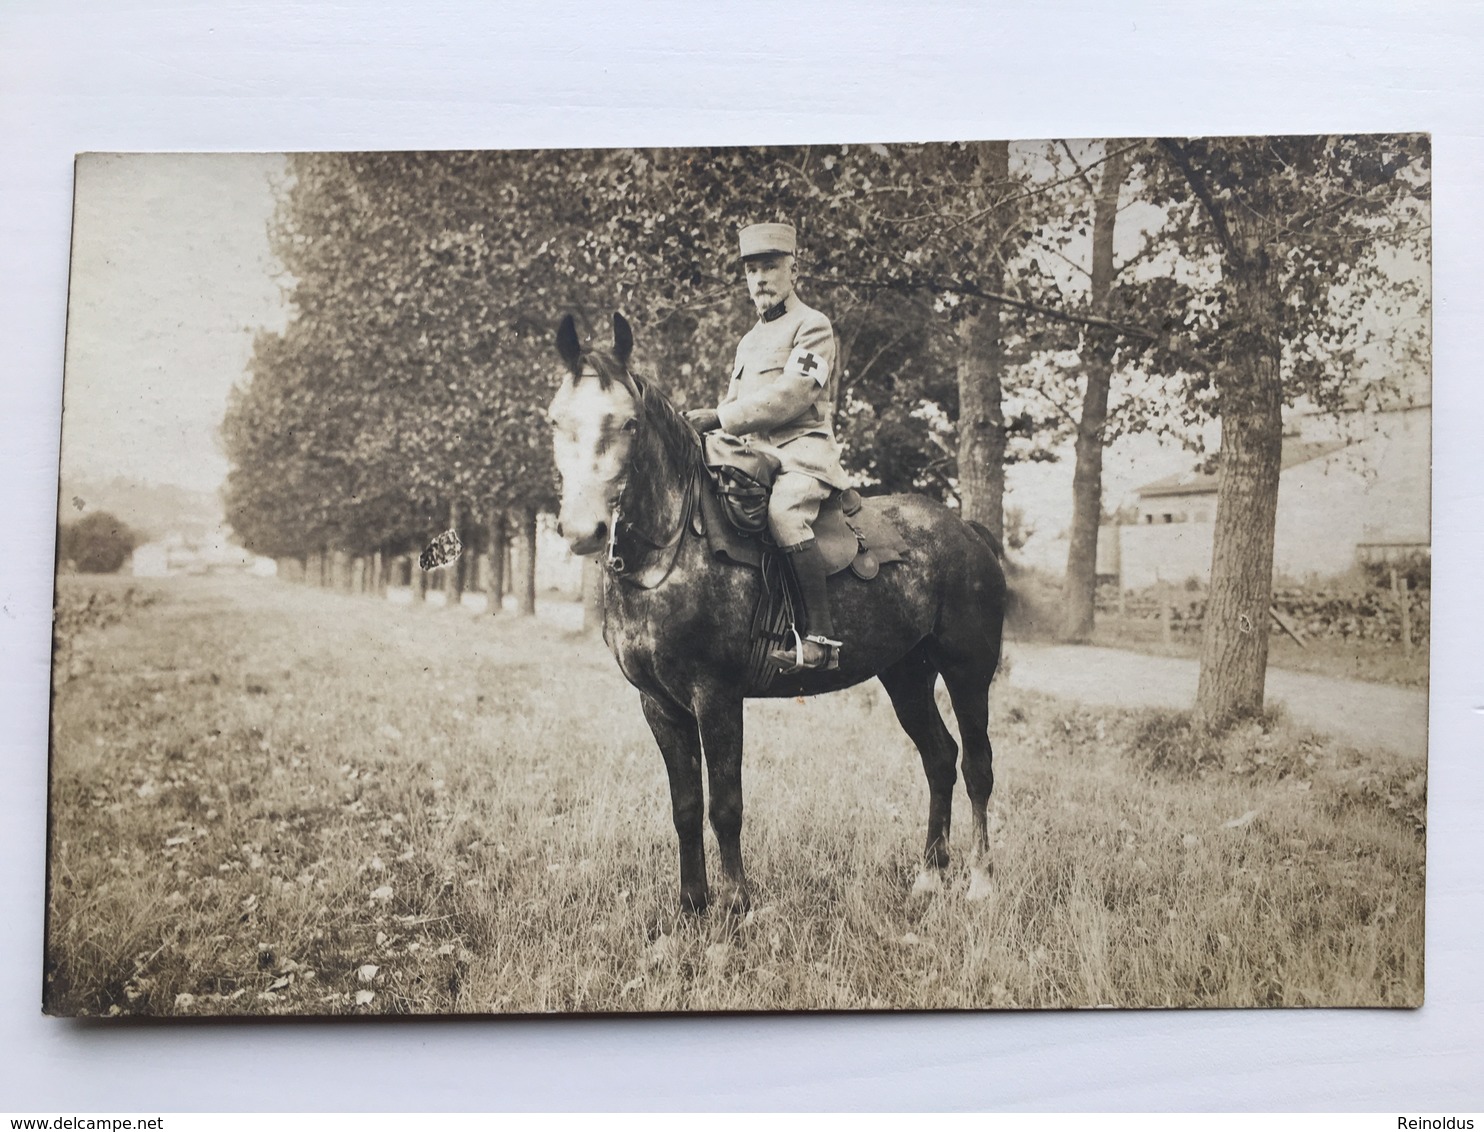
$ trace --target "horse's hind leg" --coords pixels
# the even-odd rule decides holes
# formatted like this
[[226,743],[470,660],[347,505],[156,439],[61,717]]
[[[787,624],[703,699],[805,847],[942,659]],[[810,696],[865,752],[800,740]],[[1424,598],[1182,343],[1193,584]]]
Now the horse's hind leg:
[[963,772],[971,807],[973,855],[970,861],[971,879],[968,897],[973,901],[989,896],[989,871],[987,807],[993,788],[993,755],[988,733],[988,691],[993,668],[985,672],[985,664],[972,662],[963,664],[945,664],[942,673],[950,696],[963,744]]
[[914,885],[914,893],[930,892],[941,886],[940,873],[948,864],[952,798],[956,779],[957,745],[944,723],[935,701],[934,690],[938,672],[923,646],[919,646],[878,676],[889,695],[900,723],[920,753],[930,792],[927,836],[924,857],[924,868]]

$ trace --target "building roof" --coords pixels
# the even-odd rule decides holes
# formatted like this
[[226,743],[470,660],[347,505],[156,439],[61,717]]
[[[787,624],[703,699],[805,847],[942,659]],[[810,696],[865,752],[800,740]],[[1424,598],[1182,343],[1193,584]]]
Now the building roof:
[[[1146,498],[1214,494],[1217,489],[1217,478],[1215,474],[1192,471],[1162,478],[1136,489],[1140,499]],[[1323,457],[1348,446],[1346,441],[1305,441],[1298,437],[1284,437],[1280,471]]]

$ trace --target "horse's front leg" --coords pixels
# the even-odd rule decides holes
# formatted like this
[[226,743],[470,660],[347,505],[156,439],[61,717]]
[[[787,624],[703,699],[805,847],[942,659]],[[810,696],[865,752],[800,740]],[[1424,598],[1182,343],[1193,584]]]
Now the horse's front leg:
[[641,694],[642,708],[665,761],[669,780],[673,819],[679,843],[680,900],[683,910],[700,913],[709,904],[703,833],[703,798],[701,774],[701,741],[695,717],[645,694]]
[[740,839],[743,819],[742,767],[743,747],[743,701],[741,695],[732,690],[701,690],[696,695],[695,710],[705,755],[710,793],[710,819],[718,844],[721,874],[719,900],[732,912],[746,912],[750,899],[744,870]]

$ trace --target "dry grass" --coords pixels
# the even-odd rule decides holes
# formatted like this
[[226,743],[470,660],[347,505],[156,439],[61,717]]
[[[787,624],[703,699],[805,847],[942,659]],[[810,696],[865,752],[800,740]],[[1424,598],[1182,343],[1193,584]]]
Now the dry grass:
[[[46,1007],[55,1014],[273,1014],[1249,1005],[1417,1005],[1422,999],[1423,863],[1421,767],[1361,755],[1275,724],[1210,737],[1171,714],[1095,712],[1009,689],[996,690],[995,897],[970,905],[960,864],[942,895],[915,904],[908,896],[925,823],[926,789],[916,757],[875,685],[823,700],[749,705],[746,848],[757,907],[747,920],[675,914],[675,854],[663,768],[630,690],[601,644],[537,623],[388,605],[266,581],[198,579],[159,585],[159,602],[134,601],[123,621],[77,629],[55,703]],[[64,590],[122,584],[62,578]],[[960,848],[967,823],[960,787]]]

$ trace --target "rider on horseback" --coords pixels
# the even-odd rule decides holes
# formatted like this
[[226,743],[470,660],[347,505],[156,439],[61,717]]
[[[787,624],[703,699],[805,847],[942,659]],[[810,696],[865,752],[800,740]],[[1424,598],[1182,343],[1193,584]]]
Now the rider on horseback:
[[749,294],[761,317],[738,344],[729,387],[717,409],[696,409],[685,414],[701,433],[720,428],[731,435],[748,437],[753,447],[772,453],[782,464],[769,500],[769,529],[792,569],[805,610],[795,650],[774,650],[769,657],[786,671],[837,667],[841,644],[834,637],[824,561],[814,539],[813,524],[831,491],[849,487],[832,427],[836,351],[832,326],[827,316],[803,303],[795,291],[797,271],[795,228],[785,223],[762,223],[742,228],[738,236]]

